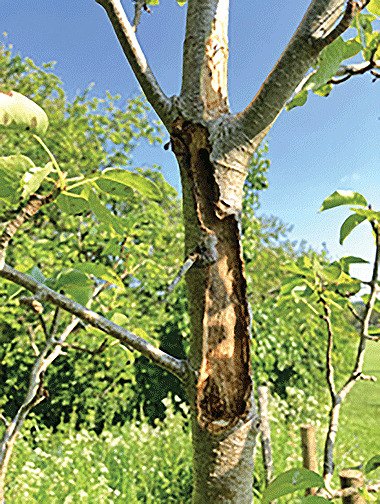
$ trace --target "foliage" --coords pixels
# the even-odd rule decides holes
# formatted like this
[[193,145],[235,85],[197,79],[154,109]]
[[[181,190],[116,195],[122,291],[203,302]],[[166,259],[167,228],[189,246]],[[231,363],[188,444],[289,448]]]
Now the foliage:
[[[60,424],[56,433],[42,426],[35,431],[32,443],[27,443],[23,438],[19,441],[14,462],[10,471],[8,500],[15,504],[50,502],[48,504],[105,502],[109,504],[127,502],[131,504],[182,503],[189,502],[191,491],[191,448],[189,428],[185,423],[182,414],[174,412],[172,401],[167,401],[166,406],[166,417],[163,422],[157,421],[154,427],[149,425],[145,417],[140,420],[134,419],[117,428],[108,425],[100,436],[89,430],[77,430],[74,413],[69,424]],[[180,408],[187,409],[185,405],[180,404]],[[29,421],[29,428],[35,423]]]
[[[284,495],[296,492],[298,490],[304,490],[311,487],[324,487],[324,481],[322,477],[316,473],[307,469],[301,468],[297,469],[291,469],[283,473],[282,473],[269,484],[264,493],[262,499],[262,504],[268,504],[272,501]],[[328,502],[324,498],[321,502]]]
[[[174,276],[182,260],[177,248],[181,237],[180,210],[176,193],[164,180],[158,168],[132,171],[110,169],[114,164],[131,166],[131,154],[140,139],[146,138],[151,142],[161,142],[159,131],[150,124],[145,103],[139,98],[129,100],[125,108],[109,95],[104,99],[90,98],[90,88],[70,103],[66,98],[57,78],[46,69],[37,67],[31,60],[13,56],[9,48],[2,46],[0,52],[0,81],[4,90],[16,87],[44,106],[49,113],[50,127],[43,137],[51,152],[47,154],[29,132],[9,129],[0,131],[3,175],[11,173],[15,188],[0,196],[4,206],[10,198],[22,193],[25,183],[22,171],[34,169],[34,163],[44,166],[47,158],[59,159],[59,167],[71,187],[70,200],[67,204],[59,196],[58,205],[41,211],[15,238],[8,252],[8,260],[19,268],[84,303],[99,282],[109,281],[111,285],[93,305],[96,310],[110,318],[127,321],[129,329],[146,333],[152,341],[158,341],[163,327],[174,317],[185,332],[186,318],[181,319],[163,302],[159,302],[159,292]],[[107,340],[103,354],[96,354],[104,341],[104,336],[94,331],[88,334],[82,325],[69,342],[71,346],[48,373],[47,382],[50,398],[37,409],[47,424],[56,426],[63,415],[66,420],[77,405],[81,405],[78,421],[100,426],[106,417],[119,419],[131,414],[142,397],[132,401],[135,372],[132,366],[136,356],[130,351]],[[30,342],[31,338],[37,346],[44,341],[43,326],[34,315],[15,305],[15,300],[20,291],[17,287],[2,284],[0,314],[2,329],[2,339],[0,375],[4,388],[1,404],[6,415],[13,416],[27,385],[27,374],[34,357]],[[43,315],[48,326],[52,323],[54,311],[47,307]],[[51,183],[46,177],[39,190],[46,193]],[[84,208],[73,205],[76,189]],[[63,329],[69,318],[62,314],[59,328]],[[122,219],[125,236],[121,235],[117,223]],[[10,171],[10,163],[15,162],[20,172]],[[87,351],[77,352],[72,347],[78,346]],[[11,157],[16,152],[22,152],[24,156]],[[82,198],[85,189],[89,197]],[[93,213],[87,205],[90,199]]]
[[301,87],[285,107],[289,110],[298,106],[303,106],[306,102],[310,91],[319,96],[328,96],[334,88],[334,84],[339,83],[339,70],[342,65],[352,62],[350,60],[360,53],[366,62],[375,61],[380,59],[380,32],[374,29],[375,25],[374,21],[380,16],[380,8],[378,0],[372,0],[367,7],[367,12],[361,12],[357,13],[351,27],[356,31],[356,36],[346,39],[339,37],[322,50],[315,65],[303,82]]

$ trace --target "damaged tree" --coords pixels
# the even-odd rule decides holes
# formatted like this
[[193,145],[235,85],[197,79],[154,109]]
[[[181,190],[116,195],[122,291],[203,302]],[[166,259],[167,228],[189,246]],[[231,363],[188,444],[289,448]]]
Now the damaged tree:
[[[137,21],[133,27],[128,20],[120,0],[95,0],[105,9],[130,65],[148,100],[168,130],[181,173],[186,256],[197,258],[186,275],[192,330],[191,350],[187,361],[180,361],[153,348],[148,343],[97,315],[19,273],[7,265],[2,266],[0,275],[35,292],[42,298],[74,314],[86,322],[124,341],[181,379],[187,391],[192,410],[194,465],[193,504],[215,503],[248,504],[252,503],[253,450],[258,427],[258,417],[253,400],[250,354],[250,320],[241,243],[241,218],[243,187],[251,157],[295,91],[301,89],[303,100],[314,78],[314,88],[335,84],[331,80],[336,74],[340,79],[364,72],[352,65],[345,67],[338,64],[362,49],[358,42],[345,47],[336,67],[325,73],[323,82],[317,80],[318,69],[308,78],[304,78],[310,68],[323,65],[318,58],[325,48],[336,41],[346,44],[340,36],[369,1],[313,0],[291,40],[257,94],[245,110],[237,114],[230,113],[227,84],[229,0],[188,0],[186,35],[184,45],[182,86],[179,96],[167,97],[160,87],[148,64],[136,38]],[[376,55],[377,45],[372,51],[365,71],[374,71],[379,65]]]

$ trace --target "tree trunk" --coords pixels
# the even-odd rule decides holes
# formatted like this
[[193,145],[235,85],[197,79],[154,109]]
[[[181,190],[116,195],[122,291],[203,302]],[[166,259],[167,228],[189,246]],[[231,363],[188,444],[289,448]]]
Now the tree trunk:
[[[238,207],[241,202],[246,166],[242,166],[240,177],[235,175],[233,184],[221,187],[218,183],[219,164],[211,161],[211,148],[206,127],[178,118],[172,128],[172,146],[180,165],[183,191],[183,212],[185,220],[185,243],[186,255],[196,254],[197,260],[186,276],[192,331],[192,337],[189,359],[196,378],[189,388],[190,401],[193,406],[194,489],[193,500],[194,504],[214,503],[247,504],[252,502],[253,465],[253,450],[258,427],[258,420],[252,399],[252,389],[250,355],[250,319],[246,291],[246,283],[242,256],[240,226],[240,213]],[[235,202],[226,209],[226,201]]]
[[193,504],[204,504],[208,503],[217,504],[251,504],[253,500],[253,453],[257,430],[256,420],[252,418],[238,424],[227,432],[221,435],[212,434],[206,429],[201,428],[195,414],[193,420],[192,438],[193,446]]

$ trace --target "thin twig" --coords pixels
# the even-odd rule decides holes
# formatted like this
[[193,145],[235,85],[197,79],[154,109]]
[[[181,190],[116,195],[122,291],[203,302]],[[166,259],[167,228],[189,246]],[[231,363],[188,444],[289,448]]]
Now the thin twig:
[[6,428],[9,426],[9,422],[8,421],[4,416],[3,414],[0,414],[0,420],[2,421]]
[[22,225],[25,222],[29,220],[40,210],[42,206],[46,205],[52,201],[59,195],[60,190],[57,185],[49,194],[42,196],[35,194],[31,195],[26,203],[18,211],[16,217],[7,223],[0,237],[0,270],[5,261],[7,247],[17,231]]
[[107,348],[107,340],[106,338],[97,349],[93,350],[73,343],[59,342],[58,340],[57,344],[64,348],[72,349],[95,356],[100,354],[104,352]]
[[54,312],[53,319],[50,326],[49,330],[49,334],[52,338],[53,337],[56,335],[58,329],[60,316],[60,311],[59,307],[56,307]]
[[328,339],[326,354],[326,379],[328,386],[332,403],[334,403],[336,394],[336,390],[334,374],[334,368],[332,360],[333,347],[334,343],[334,338],[332,326],[331,321],[331,310],[323,296],[321,296],[320,301],[323,307],[324,314],[322,318],[326,324]]

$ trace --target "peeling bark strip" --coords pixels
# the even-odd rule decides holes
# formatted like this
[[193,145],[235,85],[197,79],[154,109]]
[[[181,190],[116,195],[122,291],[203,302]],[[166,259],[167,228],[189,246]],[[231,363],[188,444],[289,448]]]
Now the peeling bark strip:
[[172,144],[181,166],[186,212],[186,254],[194,249],[209,236],[214,237],[216,255],[213,262],[203,262],[198,260],[187,275],[187,284],[189,292],[194,341],[193,352],[190,357],[193,368],[199,370],[197,385],[197,408],[199,425],[215,434],[229,429],[247,416],[250,410],[250,401],[252,386],[250,374],[250,320],[246,296],[246,284],[242,254],[240,230],[240,217],[237,213],[220,215],[218,208],[220,192],[214,172],[214,167],[210,161],[210,147],[207,128],[178,119],[173,125]]

